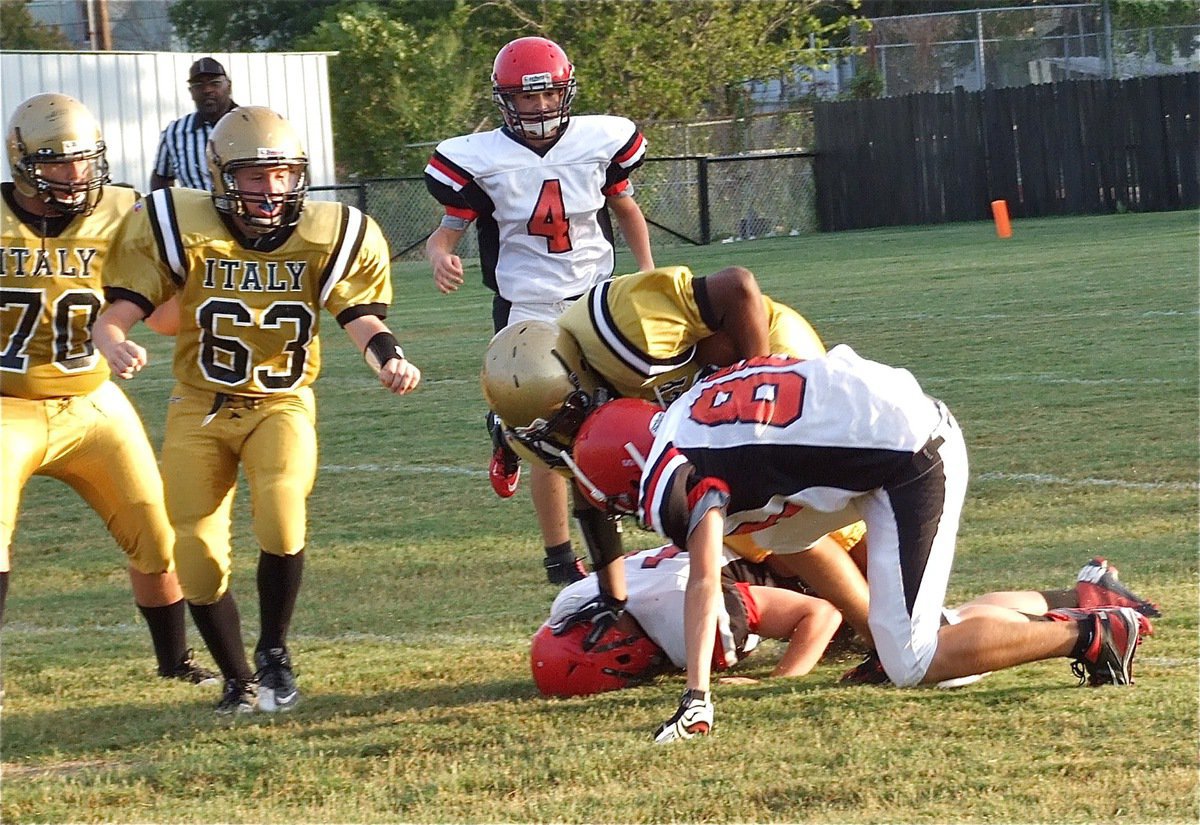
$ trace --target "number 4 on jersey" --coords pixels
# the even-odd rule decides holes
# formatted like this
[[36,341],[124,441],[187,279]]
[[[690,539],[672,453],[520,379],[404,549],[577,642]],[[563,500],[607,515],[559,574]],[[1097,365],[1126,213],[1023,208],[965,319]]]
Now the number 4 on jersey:
[[527,224],[527,230],[530,235],[546,238],[548,253],[565,253],[572,249],[569,232],[571,223],[567,217],[559,180],[548,180],[543,182],[538,198]]

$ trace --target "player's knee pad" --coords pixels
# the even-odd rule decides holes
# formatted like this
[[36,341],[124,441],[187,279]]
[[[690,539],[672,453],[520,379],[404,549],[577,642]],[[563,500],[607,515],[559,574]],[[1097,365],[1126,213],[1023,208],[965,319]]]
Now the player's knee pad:
[[931,638],[918,631],[903,632],[897,628],[881,627],[879,621],[870,619],[869,623],[877,653],[884,670],[893,684],[899,687],[912,687],[922,683],[932,661],[937,647],[936,627]]
[[131,507],[109,526],[112,534],[127,556],[131,567],[143,574],[155,575],[167,572],[172,568],[173,556],[174,534],[160,505],[144,504]]
[[306,541],[306,526],[304,518],[298,518],[255,525],[254,532],[262,551],[270,555],[283,556],[294,554],[304,548]]
[[927,666],[922,666],[913,660],[905,658],[889,657],[880,652],[880,661],[891,682],[898,687],[911,687],[921,684],[927,670]]
[[306,491],[300,485],[275,484],[260,497],[256,504],[253,528],[256,539],[264,552],[282,556],[297,552],[304,547],[306,540]]
[[185,599],[196,604],[211,604],[218,600],[227,590],[229,573],[227,561],[228,557],[227,553],[222,557],[214,553],[208,545],[196,537],[181,536],[177,538],[175,545],[175,562],[177,575]]

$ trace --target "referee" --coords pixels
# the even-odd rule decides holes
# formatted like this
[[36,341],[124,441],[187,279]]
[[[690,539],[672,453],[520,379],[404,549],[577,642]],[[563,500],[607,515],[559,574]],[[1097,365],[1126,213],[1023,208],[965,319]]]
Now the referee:
[[150,190],[176,185],[201,190],[211,190],[212,183],[205,157],[206,142],[218,119],[238,105],[231,99],[231,83],[223,66],[211,57],[203,57],[191,65],[188,76],[188,89],[196,107],[196,111],[169,123],[162,133],[150,182]]

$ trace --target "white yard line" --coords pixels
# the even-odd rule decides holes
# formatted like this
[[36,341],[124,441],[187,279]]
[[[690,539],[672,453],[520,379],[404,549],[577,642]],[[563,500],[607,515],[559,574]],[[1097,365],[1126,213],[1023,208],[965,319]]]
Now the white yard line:
[[[1191,491],[1200,489],[1200,482],[1136,481],[1121,479],[1106,479],[1092,478],[1074,479],[1048,474],[989,472],[976,476],[972,481],[985,483],[992,482],[1019,482],[1038,485],[1076,487],[1107,487],[1140,490]],[[474,477],[483,477],[487,475],[486,470],[446,465],[373,464],[328,464],[319,466],[321,472],[337,474],[381,473],[420,475],[440,475]]]
[[1047,374],[1017,373],[1019,374],[977,374],[946,377],[927,376],[923,379],[930,383],[950,384],[972,382],[1071,385],[1094,386],[1148,386],[1175,385],[1180,382],[1174,380],[1154,378],[1085,378]]
[[1009,482],[1013,481],[1038,485],[1075,487],[1109,487],[1121,489],[1142,490],[1196,491],[1200,486],[1197,482],[1135,481],[1120,479],[1103,479],[1093,478],[1073,479],[1047,474],[990,472],[977,475],[973,481],[984,482]]
[[349,473],[354,474],[383,472],[399,474],[428,475],[442,475],[484,477],[488,475],[486,470],[452,466],[438,465],[362,464],[350,465],[331,464],[318,466],[320,471],[334,474]]

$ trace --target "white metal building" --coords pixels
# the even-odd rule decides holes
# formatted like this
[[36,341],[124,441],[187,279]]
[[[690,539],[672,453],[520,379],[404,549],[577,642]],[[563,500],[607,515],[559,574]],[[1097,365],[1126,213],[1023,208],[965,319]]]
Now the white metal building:
[[[24,99],[43,92],[60,92],[79,99],[98,117],[106,141],[113,182],[129,183],[140,191],[147,190],[161,130],[172,120],[195,110],[187,88],[187,69],[202,54],[158,52],[28,52],[0,51],[0,114],[6,127],[13,110]],[[287,117],[300,133],[310,158],[310,184],[319,186],[336,183],[327,66],[328,52],[305,53],[210,53],[225,67],[232,84],[233,100],[241,105],[266,105]],[[12,179],[5,152],[4,179]]]

